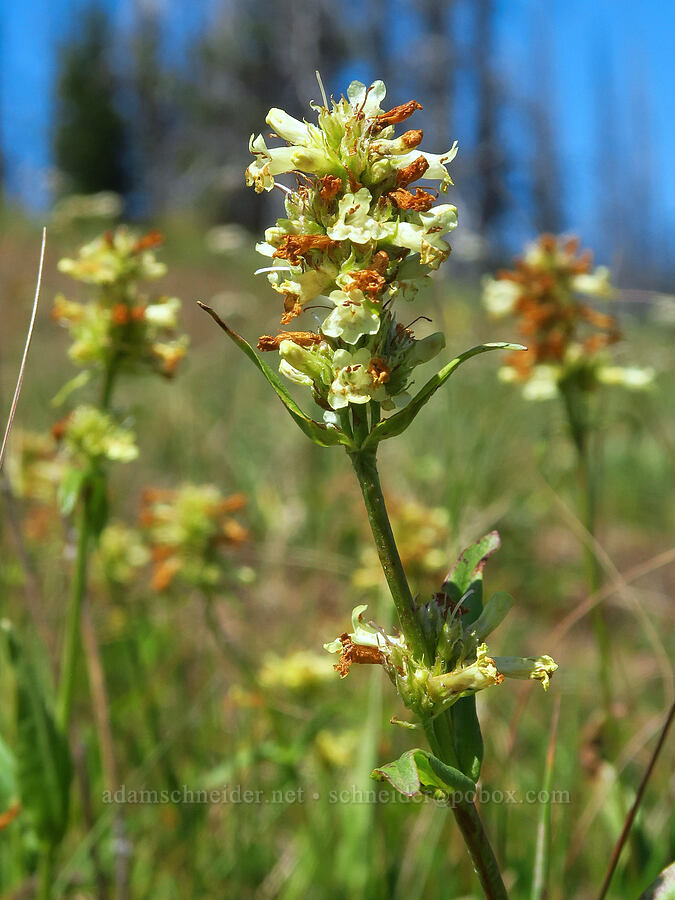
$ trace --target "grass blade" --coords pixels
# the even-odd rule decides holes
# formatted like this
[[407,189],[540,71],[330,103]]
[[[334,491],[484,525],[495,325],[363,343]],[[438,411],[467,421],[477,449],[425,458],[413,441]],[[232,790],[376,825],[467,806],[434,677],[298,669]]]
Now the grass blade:
[[545,794],[546,799],[541,805],[537,833],[531,900],[546,900],[550,866],[551,822],[551,789],[560,705],[560,698],[558,697],[554,708],[551,722],[542,790]]

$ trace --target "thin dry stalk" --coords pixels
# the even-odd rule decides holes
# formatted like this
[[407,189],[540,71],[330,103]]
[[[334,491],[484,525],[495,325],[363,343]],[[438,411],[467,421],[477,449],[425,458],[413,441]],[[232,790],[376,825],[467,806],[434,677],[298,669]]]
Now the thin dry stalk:
[[43,228],[41,249],[38,273],[35,293],[31,317],[16,386],[0,451],[0,471],[2,467],[9,436],[12,426],[22,386],[27,359],[35,324],[42,279],[46,240],[46,228]]
[[614,848],[607,873],[597,900],[604,900],[608,890],[622,851],[628,837],[630,830],[643,797],[648,782],[664,744],[675,714],[675,703],[673,703],[665,722],[657,743],[639,786],[634,803],[626,818],[620,835]]

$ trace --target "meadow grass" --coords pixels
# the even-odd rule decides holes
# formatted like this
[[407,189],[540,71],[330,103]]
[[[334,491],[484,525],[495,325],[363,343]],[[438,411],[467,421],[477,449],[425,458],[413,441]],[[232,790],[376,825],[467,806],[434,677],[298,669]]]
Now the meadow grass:
[[[250,668],[225,657],[205,623],[197,596],[159,597],[144,580],[117,598],[95,584],[89,600],[105,671],[119,780],[128,790],[239,788],[261,793],[251,802],[128,803],[121,808],[130,856],[131,897],[429,898],[478,896],[471,866],[453,822],[433,801],[410,805],[367,777],[371,767],[410,746],[406,733],[387,724],[392,714],[406,714],[382,689],[381,672],[356,669],[344,683],[330,676],[293,688],[258,678],[271,652],[282,658],[297,650],[321,653],[321,643],[345,629],[346,611],[361,601],[379,605],[385,582],[358,597],[349,576],[370,540],[357,486],[340,455],[312,446],[295,428],[275,426],[286,414],[257,373],[235,353],[191,300],[205,299],[249,339],[273,329],[276,310],[265,283],[252,279],[253,253],[221,258],[208,254],[197,226],[169,222],[163,258],[170,266],[165,289],[184,298],[184,329],[192,336],[189,358],[170,390],[148,378],[118,383],[119,402],[133,408],[142,456],[113,474],[114,517],[135,520],[142,486],[200,481],[249,495],[246,519],[254,537],[242,553],[256,580],[216,600],[221,627],[244,647]],[[673,692],[668,637],[672,624],[672,566],[648,567],[672,546],[673,510],[669,495],[673,443],[672,332],[647,309],[620,311],[631,359],[658,369],[657,389],[644,396],[612,396],[602,414],[601,437],[605,480],[600,502],[598,537],[607,579],[617,587],[606,599],[618,724],[617,754],[610,768],[597,745],[600,705],[590,621],[583,619],[551,646],[557,625],[584,597],[581,540],[574,508],[573,454],[557,404],[529,404],[495,378],[496,358],[466,363],[461,393],[450,383],[399,441],[383,446],[379,465],[385,495],[393,502],[412,498],[448,513],[447,568],[466,544],[497,526],[504,541],[487,574],[487,588],[505,588],[519,600],[499,639],[533,653],[543,642],[561,665],[551,690],[562,700],[552,785],[560,802],[552,803],[551,900],[594,897]],[[544,757],[553,705],[526,684],[513,691],[488,690],[478,698],[487,749],[481,782],[486,793],[512,791],[514,803],[486,797],[481,809],[513,898],[528,897],[540,804],[525,799],[544,784]],[[19,547],[2,499],[0,613],[27,634],[46,684],[61,641],[68,580],[58,523],[42,526],[34,509],[13,505],[22,522]],[[57,889],[73,882],[91,896],[98,870],[109,873],[115,864],[115,805],[102,803],[103,775],[82,665],[72,713],[92,808],[74,791],[74,825],[67,837],[56,872]],[[75,373],[65,356],[66,336],[48,319],[51,296],[65,284],[55,270],[56,259],[74,246],[72,234],[50,235],[40,313],[17,425],[42,431],[59,415],[50,405],[56,386]],[[25,223],[9,230],[5,220],[0,251],[0,383],[6,407],[24,336],[40,234]],[[626,854],[611,885],[610,898],[636,897],[673,856],[667,751],[650,783]],[[475,288],[439,279],[420,306],[448,336],[443,360],[478,341],[518,337],[485,320]],[[21,816],[0,833],[0,875],[3,889],[18,887],[26,850]],[[45,625],[46,647],[36,637],[25,594]],[[380,802],[357,802],[363,791],[375,791]],[[645,573],[628,583],[621,578],[642,567]],[[0,731],[8,726],[9,710],[1,710]]]

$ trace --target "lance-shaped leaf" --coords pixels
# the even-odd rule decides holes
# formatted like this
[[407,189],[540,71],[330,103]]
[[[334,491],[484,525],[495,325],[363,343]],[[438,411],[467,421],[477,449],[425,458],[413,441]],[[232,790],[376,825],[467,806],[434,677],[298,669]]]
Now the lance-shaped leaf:
[[463,606],[468,611],[463,615],[462,622],[465,628],[477,620],[483,609],[482,595],[483,571],[488,558],[502,545],[497,531],[492,531],[465,549],[445,578],[441,591],[454,604],[461,600]]
[[341,432],[336,429],[332,429],[306,415],[296,403],[286,388],[276,374],[258,355],[248,342],[225,323],[214,310],[199,300],[198,305],[207,312],[229,337],[257,367],[269,383],[296,423],[305,434],[316,444],[323,447],[327,447],[342,444],[349,444],[349,439]]
[[17,698],[16,705],[17,724],[16,737],[16,777],[22,808],[40,840],[53,846],[59,843],[65,832],[68,820],[70,783],[72,771],[68,744],[65,736],[57,727],[52,714],[48,707],[39,679],[10,624],[4,620],[0,626],[7,636],[11,658],[15,669]]
[[412,797],[420,793],[435,796],[439,791],[447,795],[456,792],[466,793],[475,791],[475,783],[455,768],[447,765],[427,751],[417,748],[406,752],[399,759],[375,769],[371,774],[372,778],[379,781],[388,780],[397,791],[406,796]]
[[[462,623],[465,628],[479,619],[483,606],[483,570],[489,556],[500,547],[500,539],[497,532],[493,531],[465,549],[446,577],[442,589],[452,603],[461,602],[466,611],[463,616]],[[452,730],[457,760],[463,772],[475,780],[479,778],[484,751],[482,736],[476,709],[476,696],[468,696],[460,699],[449,711],[452,722]]]
[[476,346],[464,352],[451,361],[427,382],[414,397],[401,411],[382,421],[374,428],[363,445],[364,449],[375,447],[381,441],[395,436],[403,432],[411,423],[422,408],[462,363],[474,356],[493,350],[525,350],[524,345],[502,342],[494,342]]

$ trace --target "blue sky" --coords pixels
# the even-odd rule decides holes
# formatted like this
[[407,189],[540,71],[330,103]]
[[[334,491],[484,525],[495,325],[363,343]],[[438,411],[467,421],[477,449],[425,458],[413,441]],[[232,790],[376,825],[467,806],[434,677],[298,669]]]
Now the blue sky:
[[[593,76],[598,64],[610,68],[612,89],[606,103],[616,113],[616,133],[611,136],[616,155],[624,164],[628,183],[621,186],[633,197],[634,187],[647,171],[651,172],[651,200],[660,230],[675,225],[675,173],[671,161],[675,140],[673,106],[675,62],[672,46],[675,21],[675,6],[656,0],[644,0],[639,4],[625,0],[498,0],[497,67],[514,91],[526,98],[536,77],[533,51],[543,32],[550,47],[550,64],[553,86],[553,111],[560,141],[561,183],[568,220],[585,234],[597,229],[593,210],[602,191],[603,160],[597,158],[597,136],[601,124]],[[9,192],[34,210],[44,206],[48,199],[49,143],[58,44],[76,23],[83,0],[4,0],[0,24],[0,128]],[[216,0],[153,0],[164,13],[165,51],[175,60],[185,59],[192,41],[211,16]],[[140,0],[102,0],[113,15],[117,29],[128,30]],[[518,120],[507,122],[505,138],[518,153]],[[463,9],[471,0],[458,0],[457,19],[462,22]],[[393,0],[392,7],[405,11],[404,0]]]

